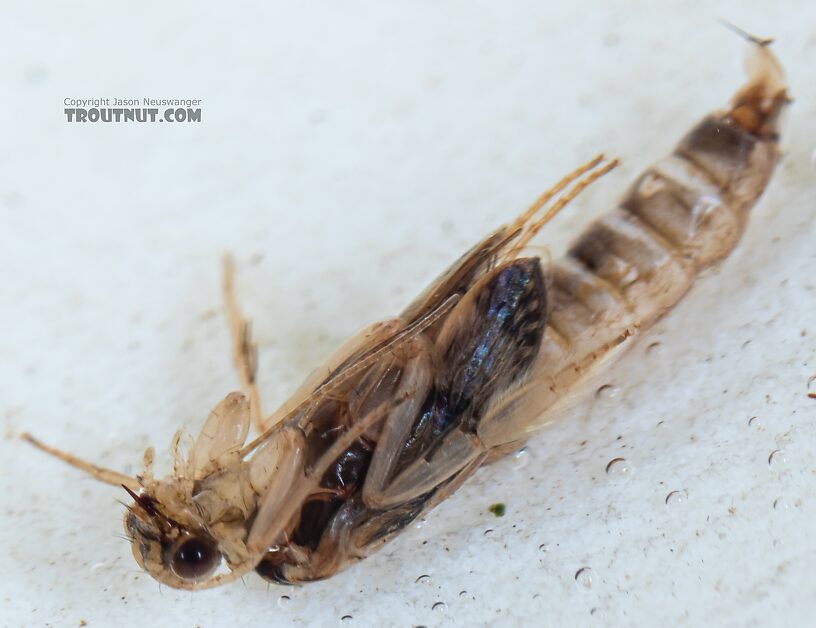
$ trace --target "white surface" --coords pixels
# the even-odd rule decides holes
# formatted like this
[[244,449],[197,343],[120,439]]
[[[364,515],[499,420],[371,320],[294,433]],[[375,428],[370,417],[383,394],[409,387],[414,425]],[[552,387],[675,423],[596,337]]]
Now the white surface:
[[[0,20],[1,127],[0,204],[0,411],[8,437],[0,443],[0,537],[3,543],[0,619],[3,625],[177,626],[338,625],[400,625],[704,625],[809,624],[814,611],[816,401],[806,398],[806,380],[816,374],[814,309],[816,212],[811,156],[816,140],[814,2],[775,5],[759,1],[706,3],[590,2],[569,10],[542,3],[400,3],[278,3],[268,9],[156,4],[20,3]],[[333,347],[363,324],[395,312],[472,242],[525,207],[549,183],[600,150],[619,155],[624,165],[594,188],[541,237],[557,253],[591,216],[611,208],[629,180],[668,150],[697,119],[726,100],[741,81],[741,43],[714,20],[721,17],[778,40],[775,49],[788,71],[794,102],[783,144],[787,153],[737,253],[708,277],[607,376],[621,391],[536,437],[525,454],[484,469],[465,488],[373,558],[328,581],[297,588],[269,587],[259,579],[193,595],[161,587],[139,571],[121,534],[121,496],[23,445],[12,436],[25,428],[62,447],[124,471],[138,467],[145,445],[156,444],[161,459],[177,426],[196,430],[210,407],[235,385],[219,294],[219,256],[228,249],[239,256],[239,291],[261,342],[261,382],[267,408],[279,402]],[[203,122],[189,125],[77,125],[64,122],[63,97],[203,97]],[[616,457],[626,457],[628,472],[607,474],[604,467]],[[508,514],[498,520],[486,508],[505,501]]]

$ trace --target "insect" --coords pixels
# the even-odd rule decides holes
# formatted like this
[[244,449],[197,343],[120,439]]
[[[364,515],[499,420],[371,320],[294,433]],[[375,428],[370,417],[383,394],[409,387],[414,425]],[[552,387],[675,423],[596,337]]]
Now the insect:
[[[459,259],[397,317],[370,325],[340,348],[279,410],[265,417],[256,385],[256,349],[234,295],[232,262],[226,262],[225,295],[242,392],[232,392],[212,410],[187,455],[182,454],[180,431],[173,439],[174,466],[172,476],[160,479],[152,475],[153,449],[144,452],[145,471],[133,478],[92,464],[24,435],[29,442],[107,483],[124,487],[132,499],[123,522],[137,562],[159,582],[182,589],[203,589],[230,582],[253,570],[276,583],[296,583],[326,578],[367,556],[461,486],[484,462],[520,445],[599,365],[631,344],[633,337],[665,313],[685,294],[700,271],[722,259],[737,245],[751,209],[767,185],[777,162],[780,116],[789,101],[781,68],[765,41],[752,38],[748,80],[726,109],[707,116],[683,137],[671,155],[645,171],[632,185],[616,209],[590,226],[561,259],[548,265],[529,252],[529,242],[562,207],[617,163],[598,156],[562,179],[514,221],[490,234]],[[251,423],[258,435],[247,443]]]

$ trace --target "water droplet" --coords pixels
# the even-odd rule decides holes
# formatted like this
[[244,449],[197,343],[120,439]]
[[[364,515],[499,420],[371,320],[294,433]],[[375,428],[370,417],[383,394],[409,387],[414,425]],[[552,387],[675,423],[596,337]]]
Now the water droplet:
[[492,529],[486,529],[483,534],[485,536],[490,536],[493,534],[494,530]]
[[542,552],[548,552],[549,550],[550,544],[548,543],[543,543],[538,546],[538,550]]
[[281,595],[283,596],[280,596],[277,603],[280,608],[285,608],[289,606],[291,601],[290,597],[286,595]]
[[514,469],[518,470],[522,469],[527,466],[530,458],[530,455],[527,447],[525,446],[520,449],[513,454],[513,465]]
[[768,464],[773,468],[779,468],[785,465],[788,461],[786,453],[782,450],[775,450],[770,453],[768,460]]
[[688,495],[686,489],[682,489],[673,491],[668,494],[665,499],[665,503],[670,506],[677,506],[686,503],[688,499]]
[[467,591],[465,590],[463,590],[459,592],[459,597],[463,597],[463,596],[467,595]]
[[425,525],[427,523],[427,519],[423,517],[419,519],[414,523],[414,527],[417,529],[422,529]]
[[437,602],[432,606],[432,610],[440,612],[444,612],[447,608],[446,604],[443,602]]
[[340,620],[340,621],[345,623],[350,622],[353,618],[353,616],[351,615],[343,615]]
[[646,353],[650,355],[656,354],[660,354],[663,352],[662,348],[662,344],[659,342],[653,342],[646,347]]
[[596,620],[606,621],[608,618],[608,614],[605,609],[598,607],[593,607],[590,611],[590,615]]
[[596,398],[604,400],[610,400],[615,398],[619,396],[621,389],[617,386],[609,384],[605,384],[599,388],[596,392]]
[[430,575],[424,574],[416,578],[415,583],[430,584],[431,580],[431,579]]
[[583,567],[575,573],[574,578],[579,587],[585,588],[587,589],[591,587],[593,582],[593,573],[590,567]]
[[773,505],[774,510],[782,514],[791,514],[799,508],[801,504],[799,500],[795,498],[792,498],[781,496],[774,500]]
[[765,423],[763,419],[757,416],[751,416],[748,420],[748,426],[758,429],[762,429],[765,427]]
[[606,467],[606,473],[611,477],[617,479],[622,479],[631,475],[632,468],[629,462],[620,456],[609,461]]

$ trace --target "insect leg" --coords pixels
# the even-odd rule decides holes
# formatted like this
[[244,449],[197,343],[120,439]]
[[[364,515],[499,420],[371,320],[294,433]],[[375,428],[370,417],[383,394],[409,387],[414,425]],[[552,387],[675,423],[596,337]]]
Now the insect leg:
[[260,397],[257,387],[257,345],[252,341],[251,330],[251,322],[243,316],[237,301],[234,284],[235,266],[232,256],[226,255],[223,261],[223,290],[233,348],[233,361],[239,377],[241,389],[246,392],[250,400],[250,414],[253,425],[258,432],[262,432],[264,428],[262,420]]
[[[363,488],[363,498],[367,506],[374,508],[385,508],[406,502],[429,492],[454,476],[477,460],[485,456],[485,449],[478,437],[458,430],[453,430],[434,451],[430,459],[420,458],[391,480],[384,476],[373,477],[369,475]],[[396,451],[383,451],[381,455],[395,457],[400,453],[398,448]],[[377,454],[381,453],[378,446]]]
[[[530,209],[536,211],[559,193],[566,187],[577,180],[573,186],[553,203],[542,216],[529,224],[525,224],[531,219],[535,212],[526,211],[520,218],[526,226],[526,230],[508,253],[508,258],[515,257],[540,230],[548,222],[562,209],[585,189],[595,181],[616,167],[619,163],[617,159],[607,162],[599,168],[595,169],[602,161],[604,157],[600,156],[580,167],[560,181],[550,190],[544,193],[540,198]],[[580,176],[588,172],[585,177],[579,179]]]
[[363,487],[363,498],[366,504],[375,507],[379,506],[378,497],[391,480],[394,469],[405,442],[421,410],[421,406],[429,392],[432,381],[432,367],[429,350],[418,337],[414,342],[422,348],[406,363],[398,390],[394,392],[394,397],[402,400],[390,412],[387,419],[382,422],[382,426]]
[[588,162],[580,166],[566,175],[554,185],[542,193],[527,210],[519,216],[511,227],[518,228],[523,228],[533,217],[533,216],[566,187],[581,176],[597,167],[604,159],[604,155],[599,155]]
[[[405,342],[386,351],[399,361],[405,363],[396,389],[388,398],[364,411],[331,445],[314,464],[307,464],[303,461],[291,478],[281,481],[282,474],[276,474],[274,480],[280,482],[275,489],[267,488],[259,504],[258,514],[252,526],[246,545],[254,553],[264,552],[273,544],[307,496],[316,490],[329,465],[365,433],[379,425],[387,426],[393,418],[409,415],[411,420],[415,418],[431,384],[432,374],[426,341],[420,336],[416,336]],[[299,427],[289,424],[275,431],[274,438],[280,438],[280,432],[288,432],[299,437],[300,441],[286,448],[287,455],[297,455],[301,461],[307,444],[303,439],[303,433]],[[378,354],[380,359],[384,359],[384,354]],[[254,443],[246,448],[255,448]]]
[[469,463],[460,469],[458,473],[454,476],[438,490],[434,492],[433,496],[425,503],[425,509],[429,510],[446,499],[461,487],[479,467],[489,460],[490,453],[486,452],[481,455],[476,457]]
[[416,419],[416,414],[402,411],[398,411],[383,423],[382,430],[372,457],[363,487],[363,500],[366,505],[373,508],[378,508],[383,506],[382,496],[392,479],[394,468],[398,460],[404,444]]
[[[575,188],[567,193],[564,199],[557,201],[545,214],[531,225],[537,213],[563,190],[586,174],[596,169],[604,160],[603,154],[598,156],[575,169],[538,197],[534,203],[511,223],[502,227],[481,241],[458,260],[433,283],[403,311],[402,316],[405,320],[413,320],[439,305],[443,299],[453,294],[463,294],[486,272],[495,265],[496,260],[500,258],[507,260],[515,259],[530,239],[575,196],[588,185],[611,169],[617,162],[608,162],[600,169],[576,184]],[[521,245],[513,242],[521,237]]]

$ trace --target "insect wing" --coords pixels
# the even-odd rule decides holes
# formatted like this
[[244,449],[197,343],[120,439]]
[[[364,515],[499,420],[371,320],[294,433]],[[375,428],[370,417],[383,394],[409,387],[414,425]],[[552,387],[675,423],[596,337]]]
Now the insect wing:
[[396,334],[403,325],[397,320],[393,319],[374,323],[365,327],[346,341],[319,367],[313,370],[304,382],[295,392],[275,413],[265,420],[265,426],[271,427],[292,414],[308,400],[320,386],[338,374],[343,366],[353,363],[353,358],[366,352],[368,348],[381,345]]
[[225,454],[238,449],[242,446],[248,434],[250,418],[248,401],[243,394],[235,392],[230,394],[211,411],[203,427],[192,448],[187,465],[187,476],[196,479],[201,477],[202,473],[209,463],[216,461]]
[[474,283],[481,276],[494,264],[498,255],[515,237],[518,233],[509,233],[507,228],[500,228],[472,248],[455,262],[444,272],[403,311],[402,318],[408,321],[415,321],[426,315],[437,308],[447,299],[456,294],[463,295]]

